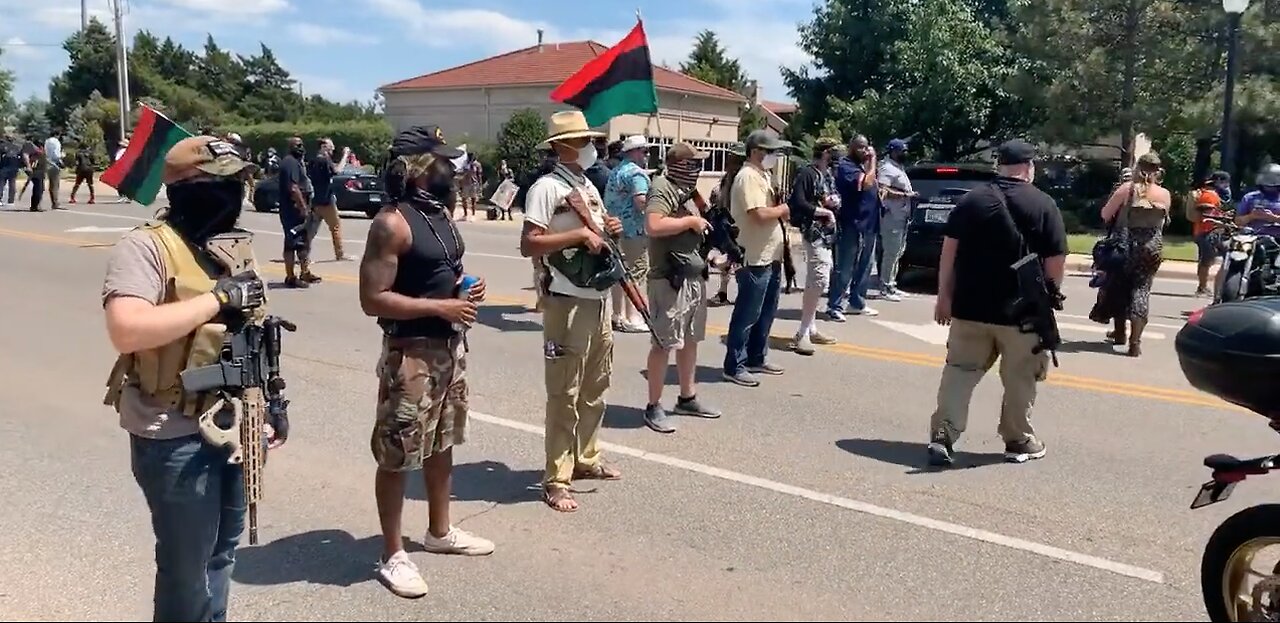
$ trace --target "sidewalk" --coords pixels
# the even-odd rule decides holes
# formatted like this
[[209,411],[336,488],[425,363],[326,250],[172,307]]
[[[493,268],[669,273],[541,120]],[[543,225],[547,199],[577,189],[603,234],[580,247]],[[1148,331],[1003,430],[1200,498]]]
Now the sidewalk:
[[[1197,264],[1193,262],[1169,260],[1163,261],[1157,274],[1158,278],[1193,280],[1197,280]],[[1066,268],[1067,272],[1092,273],[1092,257],[1084,254],[1072,254],[1068,256]]]

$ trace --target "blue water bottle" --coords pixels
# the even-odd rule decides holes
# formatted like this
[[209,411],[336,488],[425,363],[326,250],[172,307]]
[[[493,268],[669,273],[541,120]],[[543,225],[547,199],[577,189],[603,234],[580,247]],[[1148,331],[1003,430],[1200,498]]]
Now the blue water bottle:
[[[458,298],[466,299],[469,295],[471,288],[475,286],[479,281],[478,277],[470,275],[463,275],[460,281]],[[460,323],[453,323],[454,330],[460,333],[467,330],[470,326]]]

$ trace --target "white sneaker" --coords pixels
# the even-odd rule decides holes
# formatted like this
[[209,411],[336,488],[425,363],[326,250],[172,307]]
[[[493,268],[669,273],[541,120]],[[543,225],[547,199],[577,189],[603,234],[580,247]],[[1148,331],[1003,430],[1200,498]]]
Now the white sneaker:
[[494,552],[496,546],[493,542],[452,526],[444,538],[438,538],[427,532],[423,540],[424,549],[429,552],[443,554],[455,554],[469,556],[485,556]]
[[896,291],[888,291],[883,298],[888,301],[893,302],[901,302],[902,298],[901,294]]
[[878,311],[870,307],[865,307],[860,310],[850,310],[848,313],[852,315],[860,315],[870,317],[874,317],[879,315]]
[[428,587],[415,564],[410,560],[406,552],[401,550],[386,561],[380,562],[378,566],[378,573],[381,580],[388,588],[392,592],[398,596],[406,598],[419,598],[425,596],[428,592]]

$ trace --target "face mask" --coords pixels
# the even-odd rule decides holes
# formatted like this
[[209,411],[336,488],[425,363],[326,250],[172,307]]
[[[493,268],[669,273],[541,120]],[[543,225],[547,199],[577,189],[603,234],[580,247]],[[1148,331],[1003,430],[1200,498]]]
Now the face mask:
[[169,185],[166,190],[170,205],[165,219],[184,239],[196,245],[202,245],[211,237],[233,230],[241,212],[244,193],[244,182],[234,178]]
[[666,175],[676,185],[686,191],[690,191],[696,187],[697,182],[701,168],[697,161],[686,161],[668,164],[667,168]]
[[597,150],[593,144],[588,144],[583,147],[578,149],[578,154],[575,163],[579,166],[584,169],[591,167],[597,160]]
[[300,158],[304,156],[306,152],[304,147],[297,147],[292,149],[290,153],[296,157]]
[[442,200],[448,197],[453,190],[454,185],[452,177],[448,177],[441,175],[430,175],[426,182],[426,192]]
[[778,161],[778,155],[773,153],[765,155],[762,162],[762,167],[767,170],[771,170],[777,165]]

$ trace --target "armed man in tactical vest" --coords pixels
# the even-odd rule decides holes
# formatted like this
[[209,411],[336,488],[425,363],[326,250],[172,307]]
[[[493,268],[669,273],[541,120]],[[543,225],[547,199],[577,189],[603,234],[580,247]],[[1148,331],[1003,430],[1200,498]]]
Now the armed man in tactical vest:
[[282,382],[278,375],[278,333],[282,320],[264,317],[265,291],[254,262],[250,233],[234,229],[242,207],[245,179],[254,169],[233,146],[210,135],[181,140],[165,155],[163,175],[170,207],[157,220],[129,232],[115,245],[108,263],[102,295],[109,337],[120,355],[111,374],[105,402],[117,409],[121,426],[130,434],[132,472],[150,508],[155,540],[154,621],[225,621],[236,547],[245,528],[247,505],[250,542],[256,542],[256,501],[267,447],[278,447],[288,434]]
[[623,226],[617,218],[607,216],[599,192],[583,172],[596,162],[597,152],[590,139],[604,135],[590,129],[581,111],[565,111],[552,114],[548,141],[560,159],[554,170],[538,179],[527,192],[521,248],[522,256],[542,258],[546,267],[545,297],[542,302],[546,391],[546,469],[543,481],[544,501],[556,511],[573,512],[579,507],[569,490],[572,479],[618,480],[622,473],[603,462],[598,445],[598,432],[606,407],[604,395],[610,384],[613,353],[613,338],[607,301],[609,290],[625,277],[617,245],[603,238],[621,235]]
[[464,242],[453,221],[451,198],[455,172],[452,161],[463,153],[447,144],[439,126],[415,126],[400,133],[392,143],[386,175],[387,191],[395,204],[383,208],[372,222],[360,267],[359,290],[361,308],[367,315],[377,317],[383,332],[377,407],[370,446],[376,462],[375,496],[383,533],[383,551],[377,567],[380,580],[396,595],[411,599],[427,595],[428,586],[402,546],[402,516],[408,472],[421,470],[427,496],[429,527],[423,538],[423,548],[434,553],[481,556],[493,553],[495,544],[451,525],[450,511],[453,447],[465,444],[469,412],[465,329],[477,319],[477,303],[485,297],[485,283],[476,277],[473,284],[463,275]]

